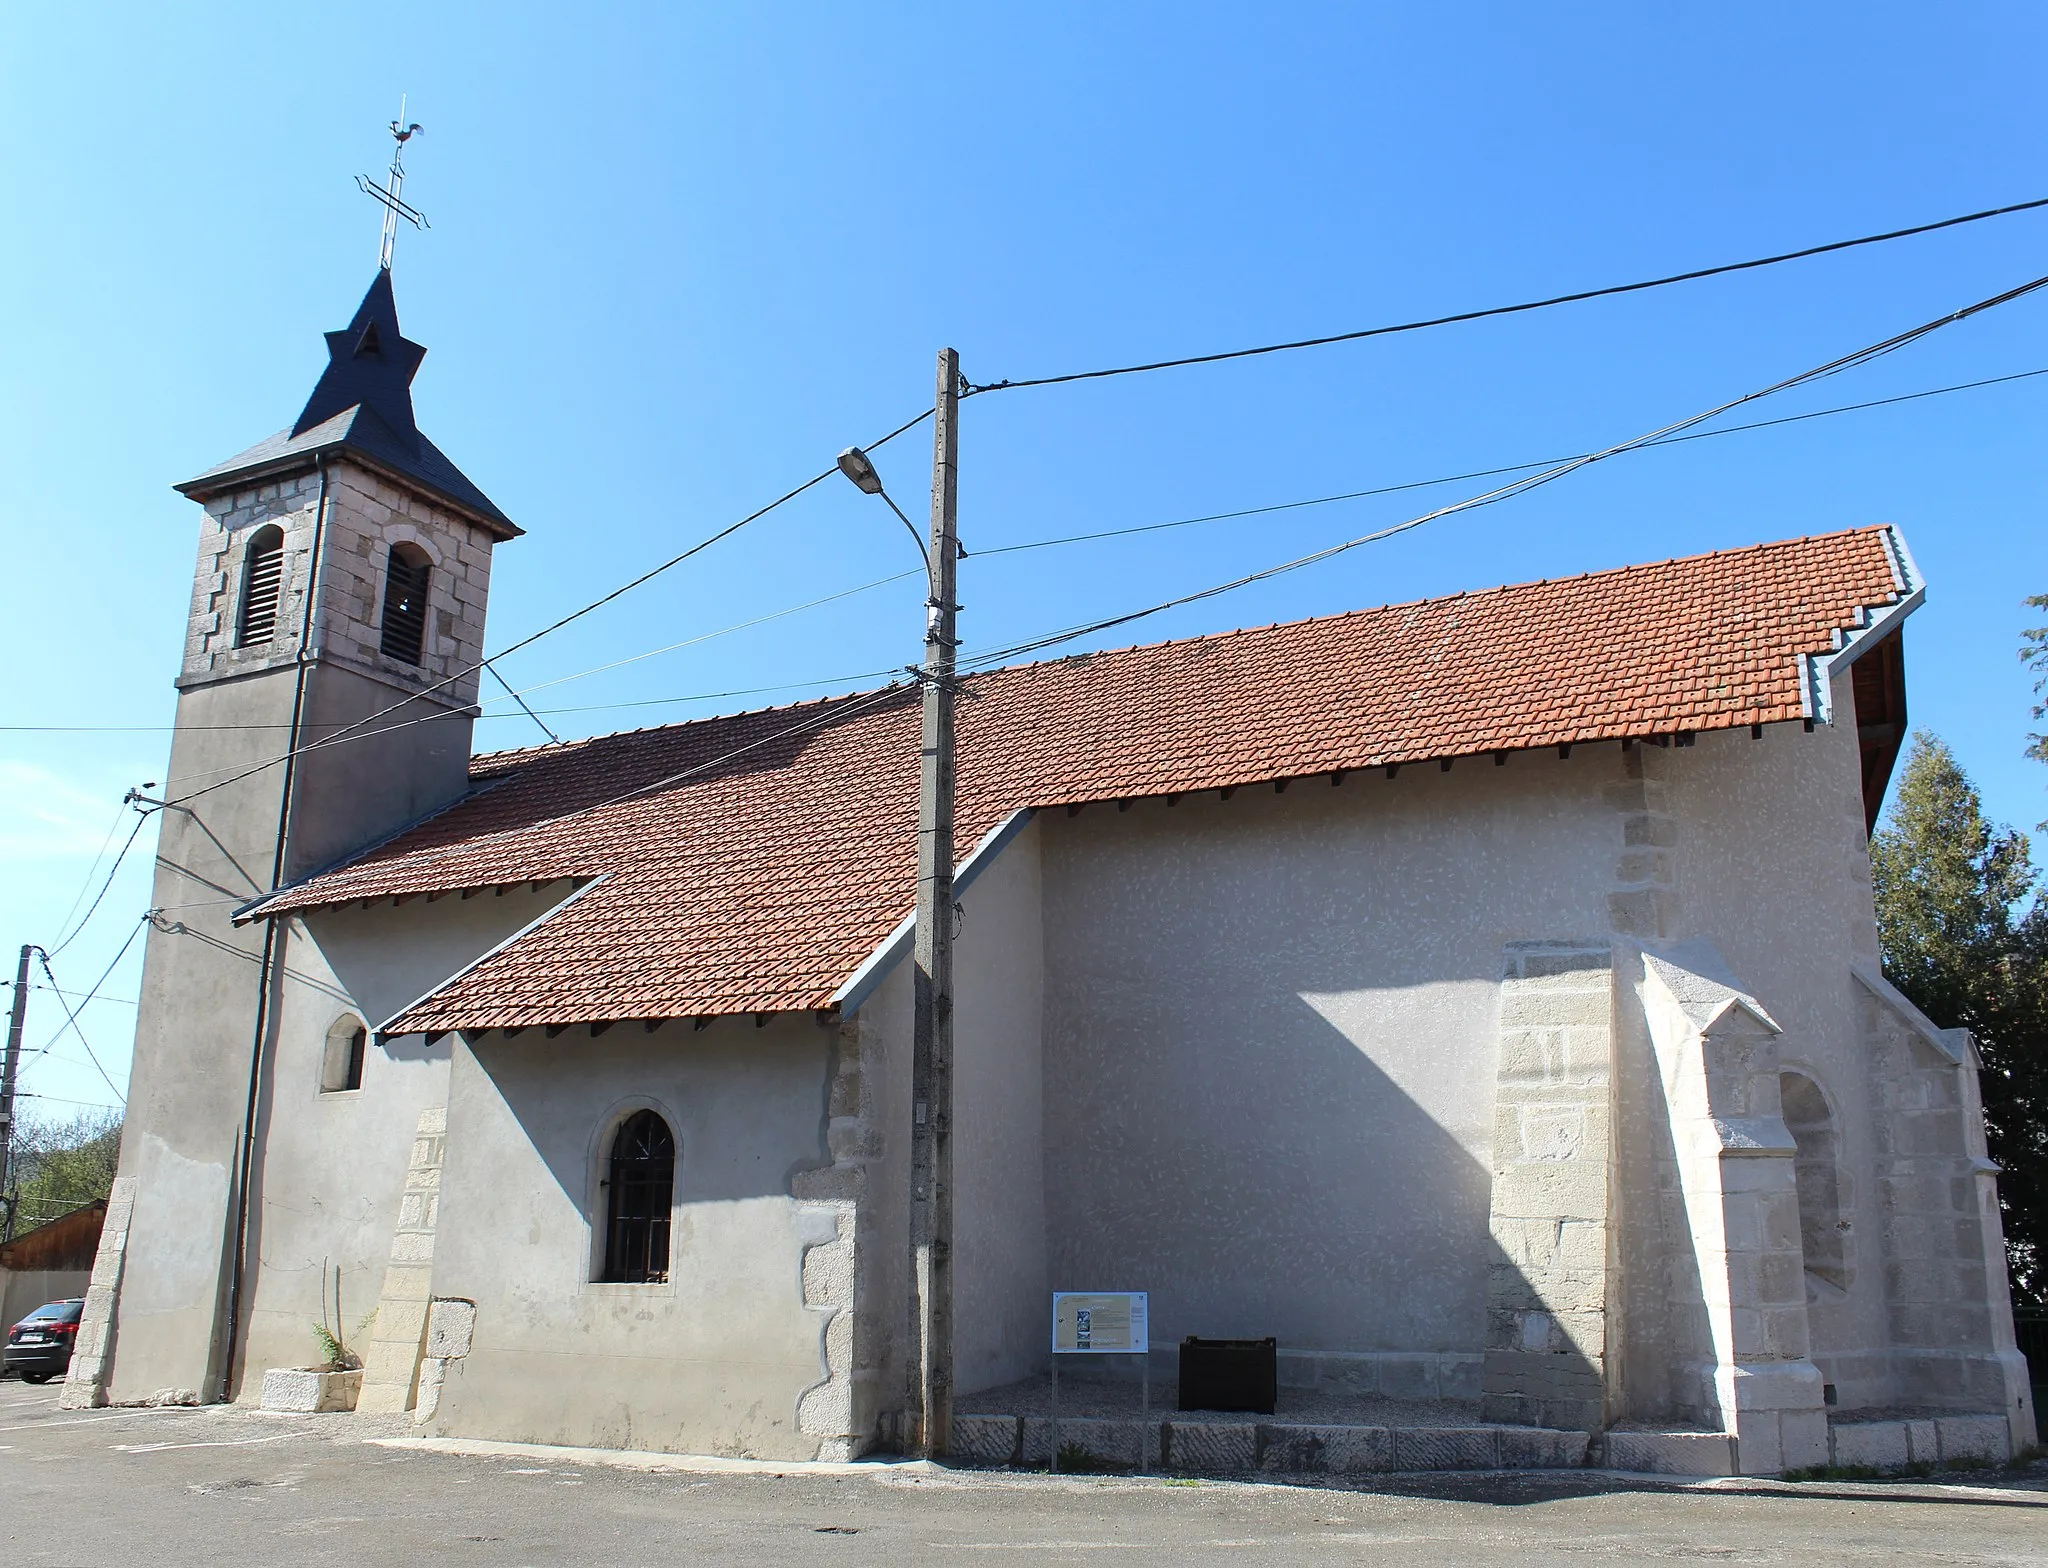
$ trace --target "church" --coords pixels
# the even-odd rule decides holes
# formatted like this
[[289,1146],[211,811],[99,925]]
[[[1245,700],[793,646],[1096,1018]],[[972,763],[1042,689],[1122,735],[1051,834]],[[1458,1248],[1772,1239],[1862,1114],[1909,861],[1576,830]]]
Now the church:
[[[1390,1438],[1360,1467],[1403,1468],[1402,1409],[1500,1463],[1540,1437],[1563,1462],[1758,1475],[1855,1458],[2005,1457],[2035,1440],[1968,1033],[1935,1027],[1881,977],[1867,844],[1906,725],[1904,625],[1926,591],[1900,530],[1880,525],[1348,614],[990,670],[960,684],[953,1121],[955,1458],[1030,1459],[1034,1429],[1005,1393],[1047,1375],[1052,1291],[1147,1291],[1156,1377],[1186,1335],[1277,1340],[1278,1415],[1232,1432],[1165,1415],[1154,1451],[1194,1468],[1211,1437],[1238,1467],[1330,1464],[1350,1427],[1288,1425],[1290,1403],[1368,1402]],[[899,1444],[909,1377],[909,1146],[919,696],[907,686],[501,753],[471,751],[495,551],[522,530],[416,427],[410,387],[425,350],[401,335],[389,271],[381,269],[290,428],[176,487],[201,509],[125,1139],[65,1402],[258,1400],[267,1369],[306,1367],[323,1322],[363,1360],[355,1407],[434,1435],[793,1460],[853,1458]]]

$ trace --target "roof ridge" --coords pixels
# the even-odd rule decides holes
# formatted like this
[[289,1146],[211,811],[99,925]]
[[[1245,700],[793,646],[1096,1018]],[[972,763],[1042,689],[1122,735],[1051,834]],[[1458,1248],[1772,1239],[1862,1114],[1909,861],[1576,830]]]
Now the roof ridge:
[[[1725,557],[1765,553],[1891,529],[1891,523],[1877,523],[1691,554],[1586,571],[1561,577],[1533,579],[1295,619],[1082,652],[974,670],[962,678],[964,683],[1018,671],[1048,670],[1072,663],[1312,626],[1337,623],[1538,588],[1579,583],[1689,565]],[[782,712],[870,695],[904,683],[892,681],[883,685],[794,703],[705,715],[672,723],[610,732],[544,746],[471,754],[470,767],[523,753],[537,758],[559,750],[635,735],[679,731],[714,722]]]
[[1542,587],[1582,582],[1693,564],[1723,557],[1762,553],[1891,529],[1892,523],[1877,523],[1678,556],[1585,571],[1560,577],[1546,577],[1484,587],[1282,621],[1096,650],[974,671],[975,675],[1044,667],[1113,654],[1141,652],[1270,631],[1344,621]]

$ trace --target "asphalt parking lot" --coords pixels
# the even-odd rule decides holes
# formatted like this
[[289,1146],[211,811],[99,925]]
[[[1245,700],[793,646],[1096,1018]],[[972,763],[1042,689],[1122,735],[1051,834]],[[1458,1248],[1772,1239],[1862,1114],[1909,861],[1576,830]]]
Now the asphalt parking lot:
[[896,1464],[849,1474],[702,1474],[623,1469],[564,1452],[457,1455],[379,1443],[353,1416],[282,1416],[230,1409],[58,1411],[56,1385],[40,1388],[0,1381],[0,1561],[9,1564],[566,1564],[641,1562],[924,1565],[1018,1561],[1158,1564],[1368,1562],[1412,1564],[1626,1562],[2048,1564],[2048,1469],[1945,1478],[1941,1484],[1819,1483],[1702,1489],[1585,1475],[1384,1478],[1369,1489],[955,1472]]

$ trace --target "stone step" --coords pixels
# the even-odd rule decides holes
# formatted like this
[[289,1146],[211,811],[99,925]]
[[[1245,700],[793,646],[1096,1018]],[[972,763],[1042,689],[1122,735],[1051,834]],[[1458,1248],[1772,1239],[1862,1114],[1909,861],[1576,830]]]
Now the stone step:
[[[1587,1462],[1587,1433],[1505,1425],[1398,1427],[1209,1421],[1167,1418],[1148,1423],[1133,1419],[1074,1417],[1057,1422],[1059,1445],[1079,1445],[1099,1462],[1181,1473],[1223,1475],[1259,1473],[1344,1475],[1426,1470],[1453,1471],[1578,1468]],[[958,1461],[975,1464],[1042,1466],[1053,1457],[1055,1422],[1048,1416],[965,1414],[954,1417],[952,1455]]]

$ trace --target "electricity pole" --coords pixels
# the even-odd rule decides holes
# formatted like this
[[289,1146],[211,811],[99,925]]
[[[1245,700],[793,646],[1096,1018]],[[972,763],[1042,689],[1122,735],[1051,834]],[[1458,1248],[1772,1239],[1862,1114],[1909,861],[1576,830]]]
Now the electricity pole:
[[31,954],[36,950],[33,944],[25,944],[20,951],[4,1057],[0,1059],[0,1203],[6,1203],[5,1227],[0,1229],[0,1240],[11,1240],[15,1224],[14,1205],[8,1197],[17,1073],[25,1022],[29,984]]
[[938,358],[921,750],[915,961],[911,1224],[912,1340],[917,1352],[910,1398],[915,1452],[927,1458],[944,1454],[949,1444],[953,1396],[951,1111],[952,1107],[952,974],[955,758],[954,699],[957,533],[957,422],[960,382],[958,352],[945,348]]

